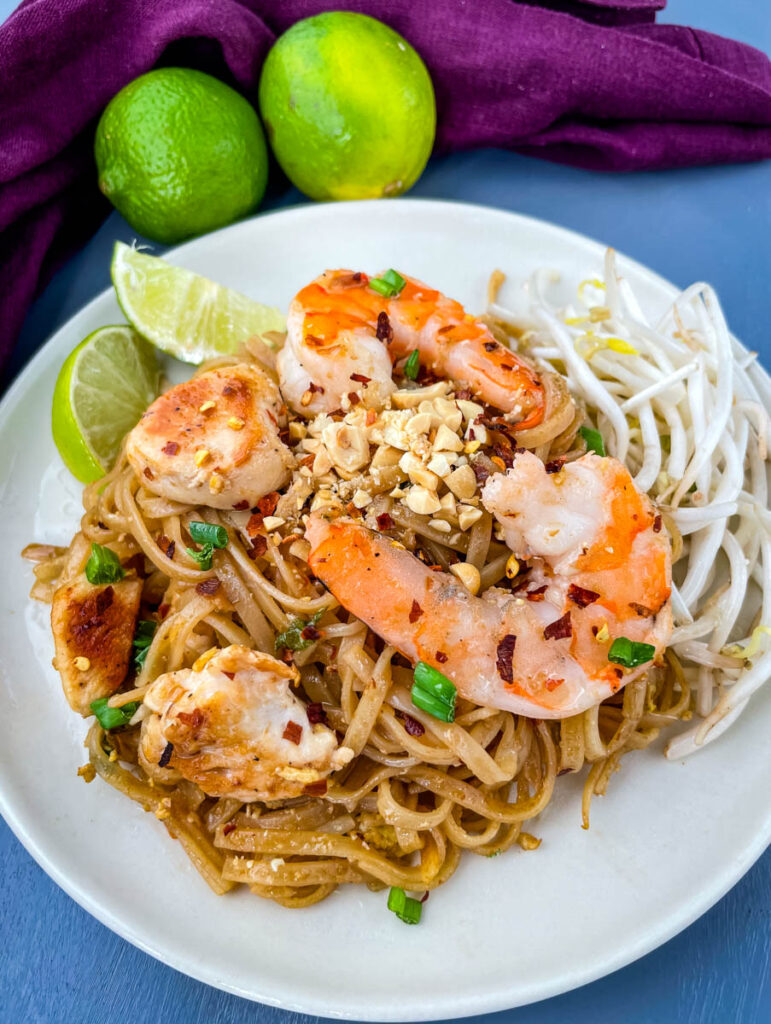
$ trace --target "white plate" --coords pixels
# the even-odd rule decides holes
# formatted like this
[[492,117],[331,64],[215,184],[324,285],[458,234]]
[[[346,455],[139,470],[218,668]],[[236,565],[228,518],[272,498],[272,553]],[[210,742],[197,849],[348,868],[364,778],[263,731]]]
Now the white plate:
[[[771,834],[771,761],[767,755],[771,692],[756,695],[750,710],[726,735],[685,764],[666,762],[658,748],[626,757],[606,796],[594,802],[590,832],[580,829],[579,780],[566,777],[534,831],[544,839],[537,853],[514,851],[490,861],[468,855],[450,884],[433,894],[419,927],[406,927],[385,907],[385,896],[349,886],[316,907],[293,913],[242,891],[222,898],[212,895],[160,823],[99,781],[86,786],[74,771],[84,760],[84,723],[67,709],[51,660],[46,610],[27,601],[32,571],[15,556],[29,540],[66,541],[77,523],[79,491],[58,461],[49,431],[49,404],[58,368],[73,346],[94,328],[123,319],[111,292],[105,292],[62,328],[29,365],[0,407],[0,509],[5,557],[0,602],[0,809],[20,840],[57,883],[108,927],[167,964],[222,989],[294,1011],[371,1020],[421,1020],[463,1016],[513,1007],[569,990],[619,968],[665,941],[699,916],[732,886],[763,851]],[[546,223],[485,208],[412,200],[298,207],[245,222],[177,249],[171,259],[258,298],[285,307],[295,290],[325,267],[402,267],[479,310],[489,270],[498,266],[519,281],[541,264],[562,270],[567,286],[600,273],[603,250],[599,244]],[[650,309],[663,310],[676,289],[629,259],[619,264]]]

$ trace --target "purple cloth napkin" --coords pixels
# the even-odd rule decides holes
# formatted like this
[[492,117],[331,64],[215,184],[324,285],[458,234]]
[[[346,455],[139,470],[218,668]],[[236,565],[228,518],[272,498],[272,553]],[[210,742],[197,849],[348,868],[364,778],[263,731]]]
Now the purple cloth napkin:
[[110,209],[97,190],[92,153],[94,126],[104,106],[123,85],[158,63],[188,65],[218,74],[254,101],[262,62],[276,36],[300,18],[329,8],[363,11],[388,22],[417,48],[429,67],[436,89],[439,117],[437,148],[442,151],[479,146],[506,146],[525,153],[602,170],[631,170],[753,160],[771,156],[771,64],[759,50],[708,33],[653,22],[663,0],[287,0],[27,0],[0,29],[0,363],[7,357],[31,300],[58,264],[93,232]]

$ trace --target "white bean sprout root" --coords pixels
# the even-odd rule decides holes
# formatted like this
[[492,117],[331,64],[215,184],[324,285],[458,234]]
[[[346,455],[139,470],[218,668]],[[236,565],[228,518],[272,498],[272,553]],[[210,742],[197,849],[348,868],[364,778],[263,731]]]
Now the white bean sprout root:
[[753,694],[771,677],[771,516],[768,509],[768,466],[770,430],[771,379],[731,336],[714,290],[708,284],[696,283],[680,294],[657,324],[647,318],[628,281],[619,275],[613,250],[606,251],[604,280],[583,281],[574,304],[560,308],[548,295],[557,279],[553,271],[537,270],[528,284],[531,321],[524,322],[496,301],[489,312],[528,329],[529,353],[567,375],[571,391],[586,407],[590,421],[603,435],[608,453],[627,464],[638,487],[648,493],[682,537],[682,553],[673,567],[674,649],[694,690],[697,721],[667,743],[666,756],[678,760],[718,738],[741,714]]

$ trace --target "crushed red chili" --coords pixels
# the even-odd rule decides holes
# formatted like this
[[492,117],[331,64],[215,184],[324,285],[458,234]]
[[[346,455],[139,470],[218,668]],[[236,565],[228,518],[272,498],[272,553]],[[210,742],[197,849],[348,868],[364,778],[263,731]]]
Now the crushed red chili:
[[528,601],[535,602],[542,602],[545,598],[544,596],[547,589],[547,585],[543,585],[528,592],[524,595]]
[[234,510],[238,510],[240,511],[245,510],[249,508],[249,502],[247,499],[243,499],[232,506]]
[[164,768],[167,766],[171,758],[173,751],[173,745],[171,742],[167,742],[158,762],[158,767]]
[[444,652],[438,649],[435,653],[435,659],[441,664],[445,664],[448,660],[448,655]]
[[170,456],[174,456],[178,454],[179,450],[179,444],[173,441],[169,441],[163,446],[162,450],[163,454]]
[[297,745],[300,743],[303,731],[303,727],[297,723],[289,720],[281,737]]
[[318,724],[327,724],[327,718],[326,713],[321,702],[312,702],[308,704],[306,708],[308,720],[311,725]]
[[376,521],[378,530],[382,531],[386,531],[394,528],[395,523],[389,513],[380,513],[377,517]]
[[349,379],[359,383],[366,384],[370,383],[371,378],[362,374],[358,373],[352,373]]
[[234,831],[237,827],[235,823],[230,822],[224,826],[223,831],[223,835],[228,835]]
[[267,538],[263,535],[258,535],[252,539],[252,544],[251,548],[247,549],[247,556],[252,560],[263,555],[267,549]]
[[513,683],[513,655],[517,638],[514,634],[506,634],[497,645],[496,656],[496,664],[498,672],[501,677],[506,683]]
[[223,674],[227,677],[232,680],[235,678],[235,672],[232,672],[223,670]]
[[569,599],[582,608],[586,607],[599,599],[600,595],[598,593],[574,584],[570,584],[567,595]]
[[163,551],[167,558],[173,559],[175,551],[175,541],[162,534],[157,538],[156,542],[159,548]]
[[377,339],[388,344],[393,340],[393,332],[388,315],[385,311],[381,311],[378,315],[376,333]]
[[551,692],[560,686],[564,683],[564,679],[549,678],[545,682],[545,686],[547,690]]
[[657,514],[654,519],[653,526],[653,532],[657,533],[661,531],[662,527],[662,516],[659,514]]
[[195,588],[197,593],[200,595],[209,596],[214,594],[220,589],[220,581],[216,576],[212,576],[198,583]]
[[276,509],[280,496],[276,490],[265,495],[259,499],[256,506],[263,516],[273,515]]
[[560,639],[567,638],[572,636],[572,622],[569,610],[563,616],[546,626],[543,632],[544,638],[548,640],[553,639]]
[[425,728],[421,723],[410,715],[397,710],[396,715],[402,721],[405,731],[410,735],[417,738],[425,734]]
[[413,599],[411,608],[409,614],[408,618],[410,623],[414,623],[420,618],[423,613],[423,611],[421,607],[417,601]]
[[327,780],[322,779],[308,784],[304,788],[304,794],[312,796],[324,796],[327,791]]

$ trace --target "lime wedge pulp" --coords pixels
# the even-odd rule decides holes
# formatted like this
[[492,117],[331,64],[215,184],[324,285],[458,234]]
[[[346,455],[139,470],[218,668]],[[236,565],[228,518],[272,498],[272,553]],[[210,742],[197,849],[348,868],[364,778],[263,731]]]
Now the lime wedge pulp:
[[278,309],[265,306],[237,292],[215,283],[186,269],[168,264],[164,260],[141,252],[118,241],[114,250],[111,273],[119,304],[127,318],[136,331],[158,348],[185,362],[199,364],[205,360],[232,353],[251,336],[269,331],[284,331],[285,319]]
[[100,328],[89,335],[74,349],[61,368],[54,390],[52,409],[52,426],[53,438],[64,462],[76,478],[85,483],[98,479],[110,469],[116,458],[124,435],[135,425],[146,408],[157,397],[159,386],[159,368],[155,350],[130,327],[122,325]]

